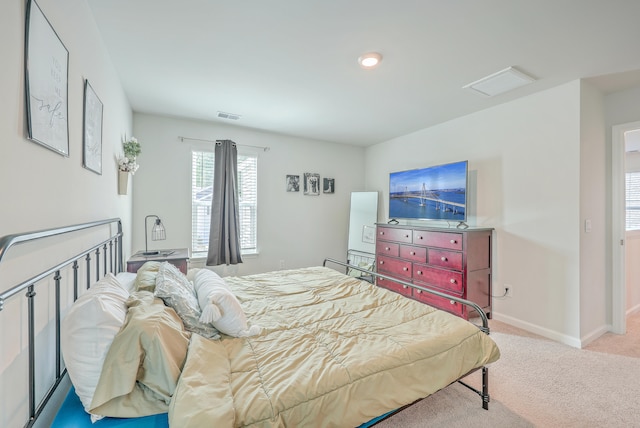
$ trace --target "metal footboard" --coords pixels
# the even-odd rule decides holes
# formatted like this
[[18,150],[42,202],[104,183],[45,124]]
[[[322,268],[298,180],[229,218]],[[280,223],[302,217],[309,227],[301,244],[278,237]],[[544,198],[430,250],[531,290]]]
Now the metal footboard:
[[[366,273],[376,278],[381,278],[395,282],[407,287],[415,289],[451,300],[467,306],[476,311],[479,315],[482,325],[475,325],[486,334],[490,333],[487,315],[481,307],[475,303],[471,301],[453,296],[417,285],[397,278],[388,276],[377,272],[373,272],[357,266],[346,263],[330,258],[326,258],[323,263],[325,267],[328,262],[342,266],[348,269],[358,270]],[[488,410],[488,404],[490,400],[488,389],[488,367],[481,367],[482,373],[482,389],[478,390],[461,380],[465,377],[479,369],[474,370],[464,375],[457,381],[464,386],[477,393],[482,399],[482,405],[483,409]]]
[[[7,300],[23,292],[27,299],[28,359],[28,385],[29,391],[28,404],[29,418],[25,426],[29,428],[33,425],[66,374],[66,369],[62,369],[62,363],[60,343],[61,304],[60,289],[63,269],[72,269],[73,297],[74,302],[78,297],[80,284],[79,273],[80,266],[83,262],[86,275],[85,284],[86,288],[109,272],[115,274],[123,270],[122,234],[122,225],[119,218],[105,220],[75,225],[4,236],[0,238],[0,268],[4,257],[13,246],[66,234],[103,227],[109,227],[109,238],[97,243],[66,260],[48,268],[0,293],[0,311],[2,311]],[[55,378],[42,399],[36,402],[36,338],[35,299],[40,285],[46,278],[52,278],[55,298],[55,359],[56,363]],[[95,255],[94,268],[94,275],[92,279],[92,255]],[[13,320],[3,320],[8,322]]]

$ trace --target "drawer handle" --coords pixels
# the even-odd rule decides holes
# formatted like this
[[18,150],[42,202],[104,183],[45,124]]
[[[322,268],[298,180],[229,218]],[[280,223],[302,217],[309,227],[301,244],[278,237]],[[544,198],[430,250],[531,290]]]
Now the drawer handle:
[[451,284],[455,284],[457,281],[453,278],[451,278],[450,281]]
[[409,238],[409,235],[407,234],[406,233],[405,238]]
[[408,286],[406,285],[402,285],[403,290],[404,289],[408,288]]
[[422,237],[421,235],[417,237],[421,240],[423,239],[423,236]]
[[450,299],[450,304],[453,305],[455,305],[455,301],[451,300]]
[[453,239],[451,240],[450,241],[451,244],[456,244],[457,242],[457,241]]
[[415,273],[417,273],[417,275],[422,275],[423,273],[423,272],[419,270]]
[[386,252],[387,251],[390,251],[390,247],[385,247]]
[[412,255],[412,256],[416,254],[413,250],[412,252],[411,250],[410,255]]
[[418,289],[415,291],[419,294],[423,293],[422,292],[422,290]]
[[407,267],[403,267],[403,271],[408,271],[408,268]]
[[441,261],[446,262],[448,259],[447,258],[443,256],[442,258],[441,256]]
[[380,265],[384,264],[384,261],[380,261],[379,264],[382,264]]

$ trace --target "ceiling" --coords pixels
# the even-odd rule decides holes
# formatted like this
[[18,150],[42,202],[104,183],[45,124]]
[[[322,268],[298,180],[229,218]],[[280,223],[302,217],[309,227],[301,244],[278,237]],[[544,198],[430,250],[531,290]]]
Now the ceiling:
[[[134,111],[217,122],[312,139],[367,146],[381,142],[580,78],[586,78],[606,93],[640,85],[640,1],[634,0],[447,0],[236,0],[87,0]],[[511,65],[537,79],[534,83],[491,98],[462,87]],[[357,63],[358,55],[375,50],[383,55],[382,63],[373,70],[362,70]],[[216,117],[219,111],[242,116],[236,121]]]

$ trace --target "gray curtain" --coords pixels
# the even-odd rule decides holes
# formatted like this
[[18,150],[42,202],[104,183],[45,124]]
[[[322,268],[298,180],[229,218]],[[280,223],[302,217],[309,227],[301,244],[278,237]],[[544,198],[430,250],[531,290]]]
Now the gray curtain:
[[236,143],[230,140],[217,140],[215,150],[214,178],[208,255],[206,264],[210,266],[224,264],[228,265],[242,263],[239,236],[239,210],[237,182],[237,152]]

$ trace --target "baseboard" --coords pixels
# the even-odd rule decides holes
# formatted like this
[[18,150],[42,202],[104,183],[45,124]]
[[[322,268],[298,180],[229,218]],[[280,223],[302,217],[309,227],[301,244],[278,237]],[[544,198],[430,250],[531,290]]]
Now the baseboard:
[[612,325],[608,324],[610,325],[605,325],[598,328],[592,332],[582,338],[581,343],[581,347],[583,348],[587,345],[600,337],[606,333],[611,331],[612,329]]
[[626,311],[626,315],[628,316],[637,312],[640,312],[640,304],[637,305],[631,308]]
[[492,313],[492,318],[499,321],[541,336],[567,345],[576,348],[582,348],[582,341],[578,338],[573,337],[548,329],[505,315],[495,312]]

